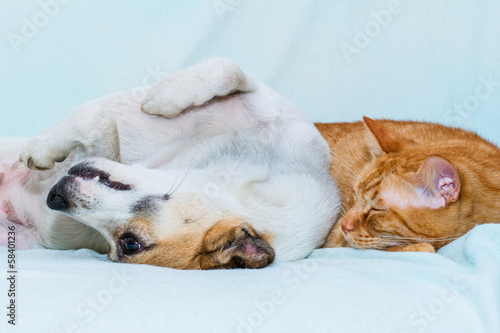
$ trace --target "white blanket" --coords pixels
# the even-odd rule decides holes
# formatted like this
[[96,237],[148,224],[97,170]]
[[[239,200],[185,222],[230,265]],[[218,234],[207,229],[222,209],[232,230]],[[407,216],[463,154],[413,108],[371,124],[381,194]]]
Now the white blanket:
[[[9,327],[8,332],[123,332],[128,330],[146,332],[378,332],[437,332],[492,333],[500,331],[500,225],[484,225],[475,228],[470,233],[440,250],[439,254],[419,253],[395,253],[346,249],[318,249],[307,259],[291,263],[278,264],[259,270],[182,271],[159,267],[113,263],[89,250],[66,251],[44,250],[18,251],[17,312],[16,328]],[[0,258],[7,258],[7,249],[0,249]],[[1,290],[7,290],[6,279],[2,279]]]

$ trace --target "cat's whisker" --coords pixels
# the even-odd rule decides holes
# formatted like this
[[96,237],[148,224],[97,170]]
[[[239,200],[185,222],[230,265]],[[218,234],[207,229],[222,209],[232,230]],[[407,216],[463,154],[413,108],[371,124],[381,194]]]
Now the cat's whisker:
[[460,234],[453,234],[455,235],[450,235],[439,237],[406,237],[394,235],[382,235],[378,237],[385,238],[404,239],[445,239],[450,238],[459,237],[462,235]]
[[378,248],[378,249],[385,250],[388,248],[402,245],[400,242],[381,242],[379,247]]
[[343,215],[346,215],[348,210],[347,204],[345,202],[341,202],[341,211]]
[[334,161],[342,166],[346,167],[346,170],[349,176],[350,176],[356,180],[359,181],[361,176],[353,171],[349,165],[344,161],[340,159],[340,158],[333,154],[331,154],[332,162]]
[[431,238],[417,237],[413,237],[391,236],[387,236],[383,235],[379,237],[385,242],[397,242],[406,244],[409,243],[433,243],[450,242],[455,240],[462,236],[460,235],[452,235],[440,237]]

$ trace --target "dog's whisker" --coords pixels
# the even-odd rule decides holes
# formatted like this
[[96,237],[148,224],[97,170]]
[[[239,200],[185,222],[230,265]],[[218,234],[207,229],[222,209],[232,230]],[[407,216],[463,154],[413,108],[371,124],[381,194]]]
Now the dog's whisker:
[[208,227],[206,227],[202,224],[197,221],[204,217],[214,209],[212,208],[208,210],[200,216],[194,220],[193,219],[191,223],[195,223],[202,227],[203,228],[207,230],[208,230]]
[[192,165],[193,159],[191,159],[191,161],[188,167],[187,168],[185,173],[183,177],[175,189],[167,194],[169,196],[171,196],[180,186],[184,181],[187,175],[190,170]]
[[170,195],[172,190],[174,187],[178,177],[180,169],[178,165],[176,172],[176,174],[171,186],[167,192],[167,196],[169,196]]

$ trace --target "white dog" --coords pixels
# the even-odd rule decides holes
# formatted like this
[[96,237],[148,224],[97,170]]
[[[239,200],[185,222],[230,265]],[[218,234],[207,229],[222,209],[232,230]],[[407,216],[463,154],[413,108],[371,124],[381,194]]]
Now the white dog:
[[271,89],[254,81],[228,59],[214,58],[170,75],[148,90],[143,103],[133,101],[129,92],[114,95],[89,103],[30,141],[9,139],[1,141],[0,200],[0,241],[4,247],[8,241],[8,231],[15,229],[17,249],[41,246],[56,249],[90,248],[105,253],[114,261],[149,264],[184,269],[243,268],[261,268],[275,261],[290,261],[306,257],[312,250],[322,245],[338,214],[340,205],[336,189],[329,176],[330,155],[328,146],[305,114]]

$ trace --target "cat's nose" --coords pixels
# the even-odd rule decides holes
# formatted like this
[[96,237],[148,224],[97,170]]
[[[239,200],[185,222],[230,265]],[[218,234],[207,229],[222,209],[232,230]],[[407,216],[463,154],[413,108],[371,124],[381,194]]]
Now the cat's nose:
[[357,225],[356,221],[344,219],[341,223],[341,227],[345,235],[347,235],[347,234],[355,229]]

